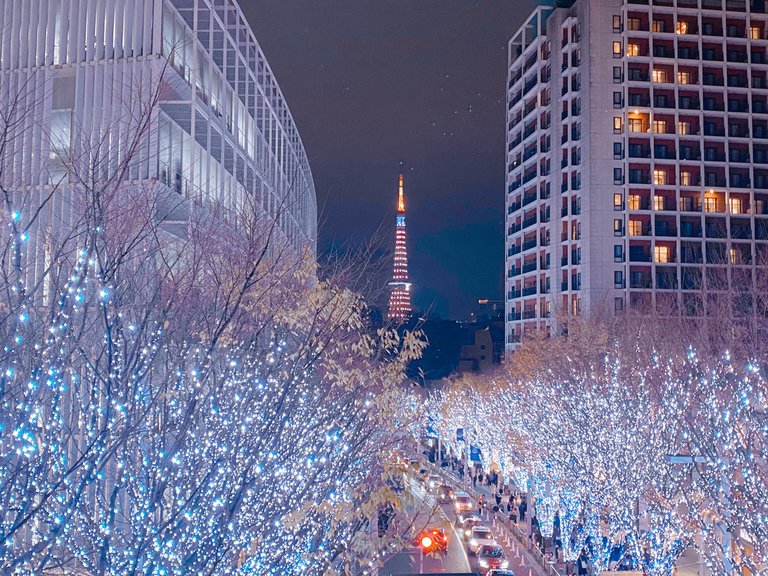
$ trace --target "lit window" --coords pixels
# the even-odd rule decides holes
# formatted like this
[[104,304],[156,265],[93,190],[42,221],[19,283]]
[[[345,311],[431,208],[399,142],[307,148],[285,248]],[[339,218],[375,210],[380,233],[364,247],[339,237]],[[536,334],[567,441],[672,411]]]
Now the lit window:
[[665,24],[663,20],[653,20],[652,25],[652,31],[658,33],[663,33],[665,30]]
[[[627,56],[639,56],[639,44],[631,43],[627,45]],[[621,48],[621,42],[614,42],[614,56],[616,57],[620,56]],[[618,44],[619,54],[616,53],[617,46]]]
[[623,234],[623,220],[619,219],[614,219],[614,236],[622,236]]
[[620,32],[622,31],[621,24],[621,16],[617,15],[614,15],[612,21],[613,19],[613,31],[616,32]]
[[743,208],[742,199],[737,197],[730,197],[729,200],[729,209],[732,214],[743,214]]
[[731,264],[736,264],[737,262],[737,252],[735,248],[730,248],[729,253],[729,260]]
[[691,123],[687,121],[680,121],[682,122],[678,122],[678,134],[683,135],[687,135],[691,133]]
[[643,229],[642,222],[638,220],[630,220],[629,225],[629,236],[639,236],[643,235]]
[[632,210],[641,210],[640,206],[641,204],[640,200],[640,196],[635,194],[633,194],[629,196],[629,208]]
[[752,26],[754,27],[750,27],[749,31],[749,35],[750,39],[756,40],[757,39],[762,39],[762,30],[758,27]]
[[654,133],[658,134],[662,134],[666,133],[666,121],[664,120],[654,120],[653,125],[653,129]]
[[690,84],[692,79],[692,76],[690,72],[678,72],[677,79],[678,77],[678,83],[681,84]]
[[654,195],[654,210],[661,211],[665,210],[665,206],[664,197],[659,195]]
[[688,33],[688,22],[684,21],[678,21],[676,28],[677,35],[678,34],[683,35]]
[[613,123],[614,133],[621,133],[622,131],[622,118],[620,117],[614,117]]
[[640,19],[638,18],[628,18],[627,21],[627,29],[630,30],[635,31],[639,31],[640,29]]
[[666,170],[654,169],[653,174],[653,185],[666,185]]
[[662,69],[653,69],[652,74],[652,81],[655,83],[666,83],[666,71]]
[[619,41],[614,41],[613,44],[613,53],[614,57],[621,57],[622,53],[622,43]]
[[704,201],[705,212],[718,212],[718,204],[716,196],[705,196]]
[[689,171],[681,171],[680,174],[680,185],[683,186],[691,186],[693,178],[692,177],[692,173]]
[[664,263],[670,263],[670,248],[667,246],[658,246],[658,245],[654,247],[654,258],[655,262]]
[[623,207],[623,195],[619,193],[615,193],[617,194],[614,194],[614,208],[617,210],[621,210]]
[[629,130],[631,132],[643,132],[643,123],[641,118],[628,118]]

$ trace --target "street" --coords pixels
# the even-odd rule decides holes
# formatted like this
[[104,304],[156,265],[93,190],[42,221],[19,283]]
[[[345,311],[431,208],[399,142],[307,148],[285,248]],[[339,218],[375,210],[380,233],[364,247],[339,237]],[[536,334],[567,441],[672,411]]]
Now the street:
[[[444,528],[448,537],[448,552],[444,556],[435,558],[422,556],[419,547],[401,551],[390,558],[379,571],[379,576],[395,576],[407,574],[456,573],[479,574],[476,558],[468,554],[466,540],[457,528],[457,516],[452,502],[437,503],[434,496],[426,491],[422,483],[413,481],[409,487],[423,504],[424,518],[414,524],[421,527],[425,523],[431,526]],[[529,554],[518,545],[506,530],[494,523],[492,518],[485,514],[485,525],[491,528],[498,544],[504,548],[509,562],[509,567],[518,576],[543,576],[544,572],[535,564]],[[445,476],[447,483],[459,490],[463,487],[456,484],[455,479]]]

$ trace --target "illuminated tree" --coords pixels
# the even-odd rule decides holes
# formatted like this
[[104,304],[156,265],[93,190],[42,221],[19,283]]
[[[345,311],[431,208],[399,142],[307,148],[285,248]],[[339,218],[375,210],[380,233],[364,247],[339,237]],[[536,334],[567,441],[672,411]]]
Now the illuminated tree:
[[[205,204],[196,208],[158,182],[136,184],[129,176],[148,138],[157,91],[147,90],[132,119],[101,139],[85,138],[63,159],[67,174],[45,199],[21,194],[20,184],[0,175],[5,235],[0,251],[0,339],[0,558],[9,573],[25,574],[59,570],[95,574],[183,573],[338,574],[376,554],[382,546],[369,526],[379,503],[401,498],[389,485],[402,471],[388,465],[391,454],[406,443],[419,407],[402,386],[405,366],[424,347],[417,334],[369,330],[364,300],[332,280],[317,281],[313,252],[296,247],[277,225],[286,206],[269,216],[253,197],[242,198],[231,208]],[[16,138],[14,115],[24,111],[3,111],[3,139]],[[0,167],[8,164],[0,145]]]

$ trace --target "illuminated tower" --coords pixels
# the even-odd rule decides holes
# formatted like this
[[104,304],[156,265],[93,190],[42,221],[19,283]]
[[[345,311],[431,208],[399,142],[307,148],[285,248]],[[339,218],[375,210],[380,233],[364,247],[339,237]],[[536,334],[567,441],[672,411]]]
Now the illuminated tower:
[[405,207],[404,194],[403,173],[399,175],[398,200],[396,222],[394,259],[392,280],[389,284],[390,288],[388,315],[388,320],[405,321],[410,317],[412,311],[411,304],[411,285],[408,274],[408,263],[406,239]]

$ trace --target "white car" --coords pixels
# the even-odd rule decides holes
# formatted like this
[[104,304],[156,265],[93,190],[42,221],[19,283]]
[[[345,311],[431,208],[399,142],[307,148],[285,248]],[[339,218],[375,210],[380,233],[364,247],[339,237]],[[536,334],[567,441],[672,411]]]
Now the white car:
[[465,518],[460,522],[461,532],[462,536],[466,539],[470,538],[472,529],[476,526],[483,524],[483,520],[477,516],[470,516]]
[[454,504],[456,513],[460,516],[463,516],[467,514],[472,512],[474,508],[474,504],[472,499],[470,495],[462,491],[460,491],[455,494]]
[[472,529],[469,539],[468,547],[471,554],[476,554],[483,545],[492,545],[496,543],[491,529],[485,526],[474,526]]

